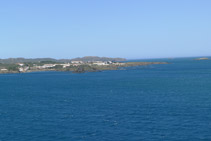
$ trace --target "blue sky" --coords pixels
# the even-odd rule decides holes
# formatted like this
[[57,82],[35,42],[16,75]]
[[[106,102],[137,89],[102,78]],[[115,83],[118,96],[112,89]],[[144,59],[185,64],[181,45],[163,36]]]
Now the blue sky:
[[32,0],[5,0],[0,2],[0,58],[19,57],[35,58],[36,57],[71,58],[86,56],[96,56],[123,57],[131,59],[140,58],[184,57],[187,56],[211,56],[211,0]]

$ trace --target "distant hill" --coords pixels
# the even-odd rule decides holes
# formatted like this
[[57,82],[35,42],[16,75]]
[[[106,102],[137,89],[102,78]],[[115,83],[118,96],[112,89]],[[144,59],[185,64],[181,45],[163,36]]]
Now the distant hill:
[[7,59],[0,59],[0,63],[4,64],[8,64],[21,63],[32,62],[37,63],[43,61],[54,61],[52,62],[58,61],[56,59],[48,58],[37,58],[33,59],[29,58],[31,59],[21,58],[9,58]]
[[103,57],[91,56],[88,56],[80,58],[68,59],[61,59],[57,60],[59,59],[47,58],[39,58],[31,59],[33,58],[28,59],[24,58],[12,58],[4,59],[0,59],[0,63],[3,64],[10,64],[21,63],[25,63],[30,62],[37,63],[45,61],[56,62],[65,62],[67,63],[73,61],[85,61],[83,62],[92,61],[124,61],[127,59],[121,58],[113,58]]
[[77,61],[85,61],[83,62],[92,61],[126,61],[126,59],[122,58],[111,58],[105,57],[91,56],[87,56],[80,58],[75,58],[70,60]]

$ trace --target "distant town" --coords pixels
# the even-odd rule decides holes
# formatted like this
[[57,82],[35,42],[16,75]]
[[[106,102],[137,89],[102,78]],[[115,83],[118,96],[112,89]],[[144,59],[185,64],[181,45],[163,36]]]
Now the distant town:
[[61,69],[65,69],[69,67],[76,67],[84,65],[95,66],[106,66],[111,65],[120,66],[126,64],[124,63],[108,61],[98,61],[90,62],[76,61],[72,61],[69,63],[59,63],[43,61],[42,63],[42,61],[39,63],[17,63],[12,65],[13,67],[12,69],[10,65],[9,68],[5,67],[1,68],[1,72],[15,71],[24,72],[35,70],[48,70]]
[[96,57],[82,57],[84,58],[80,58],[71,60],[65,60],[45,59],[25,59],[21,58],[13,59],[8,59],[11,61],[5,60],[1,60],[0,69],[0,73],[23,73],[27,72],[46,71],[69,71],[77,73],[87,72],[91,72],[107,70],[116,70],[123,67],[138,66],[142,65],[159,64],[166,64],[166,62],[125,62],[125,59],[121,58],[110,58],[102,57],[104,58]]

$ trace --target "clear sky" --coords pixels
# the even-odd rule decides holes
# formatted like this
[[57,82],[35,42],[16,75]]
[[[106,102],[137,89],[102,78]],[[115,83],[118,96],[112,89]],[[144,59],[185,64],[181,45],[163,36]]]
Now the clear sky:
[[0,3],[0,58],[17,57],[25,57],[29,58],[42,57],[65,58],[70,58],[86,56],[96,56],[123,57],[131,59],[140,58],[180,57],[189,56],[211,56],[211,0],[2,0]]

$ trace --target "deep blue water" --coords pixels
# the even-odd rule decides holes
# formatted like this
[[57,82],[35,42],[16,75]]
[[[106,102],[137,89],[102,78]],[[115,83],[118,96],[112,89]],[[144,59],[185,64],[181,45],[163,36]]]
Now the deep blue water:
[[164,60],[172,63],[165,65],[155,65],[144,67],[134,67],[126,70],[110,71],[76,74],[65,72],[46,72],[19,74],[0,74],[0,141],[139,141],[143,140],[148,141],[197,141],[201,140],[206,141],[211,141],[211,60],[195,61],[189,58],[183,59]]

